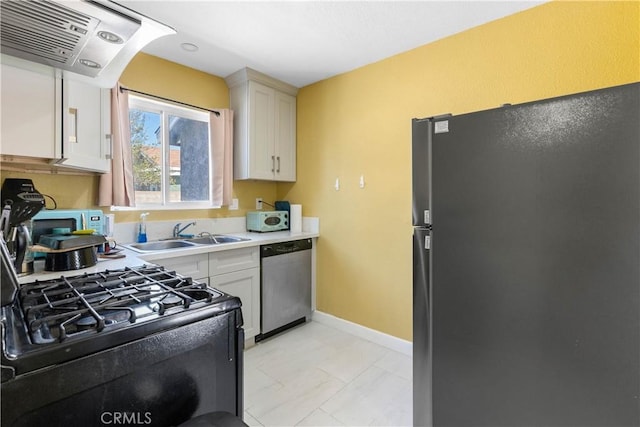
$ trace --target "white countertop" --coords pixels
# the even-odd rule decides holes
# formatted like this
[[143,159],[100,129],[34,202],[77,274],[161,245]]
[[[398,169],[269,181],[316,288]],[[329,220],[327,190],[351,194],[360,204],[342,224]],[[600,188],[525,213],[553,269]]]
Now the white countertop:
[[223,233],[226,234],[249,239],[251,240],[215,245],[204,245],[145,253],[141,253],[131,250],[125,245],[118,245],[126,256],[118,259],[105,259],[99,258],[96,265],[88,268],[54,272],[44,272],[44,260],[37,260],[34,264],[35,273],[19,277],[19,283],[27,283],[39,280],[46,280],[58,278],[62,276],[68,277],[99,272],[109,269],[113,270],[153,263],[162,259],[235,249],[296,240],[319,237],[319,232],[309,232],[293,233],[289,231],[278,231],[280,232],[259,233],[251,232]]
[[247,241],[220,244],[216,245],[205,245],[194,247],[182,248],[171,250],[164,250],[155,252],[141,253],[135,252],[136,256],[141,259],[147,261],[152,261],[181,256],[221,251],[240,248],[257,246],[274,243],[319,237],[319,233],[309,232],[292,233],[289,231],[280,231],[278,232],[259,233],[251,232],[225,233],[225,234],[248,239]]

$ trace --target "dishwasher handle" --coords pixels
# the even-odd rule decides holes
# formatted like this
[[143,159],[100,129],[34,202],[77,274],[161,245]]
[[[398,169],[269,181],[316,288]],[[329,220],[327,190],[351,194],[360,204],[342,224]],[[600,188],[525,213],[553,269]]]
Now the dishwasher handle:
[[290,241],[265,245],[261,245],[260,250],[261,258],[264,258],[272,256],[282,255],[294,252],[305,250],[310,250],[312,247],[312,239],[301,239],[303,240]]

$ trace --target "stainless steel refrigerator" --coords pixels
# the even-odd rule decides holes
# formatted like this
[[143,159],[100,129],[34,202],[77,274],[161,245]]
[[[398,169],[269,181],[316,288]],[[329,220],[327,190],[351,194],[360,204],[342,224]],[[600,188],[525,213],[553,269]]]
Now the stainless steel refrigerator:
[[414,119],[412,123],[413,143],[414,304],[413,381],[414,424],[418,426],[639,426],[640,418],[640,84],[638,83],[461,115]]

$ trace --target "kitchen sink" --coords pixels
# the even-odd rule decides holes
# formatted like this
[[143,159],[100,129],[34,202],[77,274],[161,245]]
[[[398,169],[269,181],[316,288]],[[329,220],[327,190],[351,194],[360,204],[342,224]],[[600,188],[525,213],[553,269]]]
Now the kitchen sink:
[[136,251],[145,252],[149,252],[158,251],[196,246],[195,244],[187,241],[181,240],[169,240],[165,241],[158,241],[142,243],[138,243],[129,245],[129,247]]
[[139,252],[152,252],[200,246],[205,245],[213,245],[246,241],[251,239],[227,235],[206,235],[198,237],[179,239],[171,239],[142,243],[138,243],[127,245],[129,247],[133,250]]
[[207,235],[204,236],[186,239],[187,243],[188,242],[199,244],[216,244],[231,243],[245,241],[251,240],[250,239],[233,236],[225,235]]

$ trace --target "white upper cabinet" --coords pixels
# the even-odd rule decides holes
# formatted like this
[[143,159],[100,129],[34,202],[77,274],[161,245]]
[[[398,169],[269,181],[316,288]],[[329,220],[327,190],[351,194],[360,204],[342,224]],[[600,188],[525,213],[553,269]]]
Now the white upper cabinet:
[[62,107],[63,115],[62,162],[64,166],[99,172],[109,172],[110,168],[111,148],[110,121],[110,90],[66,79],[63,82],[63,98]]
[[226,78],[230,91],[230,106],[234,113],[234,178],[281,181],[296,181],[296,100],[297,88],[246,67]]
[[60,114],[61,110],[55,106],[61,105],[61,81],[53,68],[42,66],[37,66],[32,69],[25,69],[14,66],[5,62],[5,56],[0,68],[1,89],[0,154],[10,156],[21,156],[51,159],[59,159],[61,155],[61,146],[55,142],[61,140],[62,123]]
[[1,131],[0,152],[3,161],[29,162],[29,158],[45,161],[57,167],[95,172],[108,172],[110,168],[111,145],[110,136],[110,90],[64,78],[61,72],[50,67],[3,55],[1,67]]
[[276,158],[275,167],[276,179],[280,181],[296,181],[296,97],[280,92],[275,92],[275,146]]

